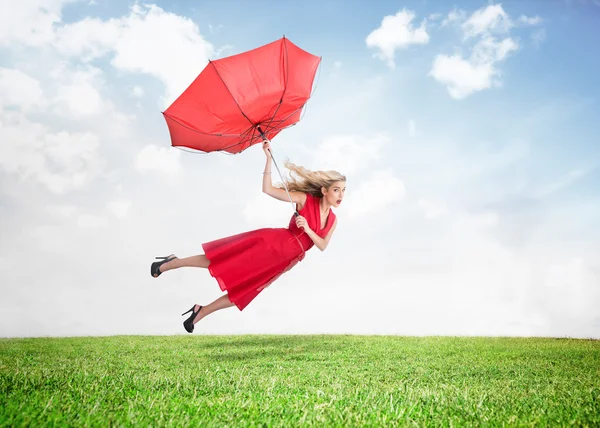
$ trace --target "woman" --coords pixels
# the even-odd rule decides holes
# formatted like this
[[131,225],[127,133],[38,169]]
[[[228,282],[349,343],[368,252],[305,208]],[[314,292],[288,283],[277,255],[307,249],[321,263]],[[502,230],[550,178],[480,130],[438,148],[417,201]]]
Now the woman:
[[[288,228],[265,228],[243,233],[202,244],[205,254],[180,259],[173,255],[156,258],[163,260],[151,264],[151,273],[154,278],[166,271],[183,267],[196,267],[207,268],[226,294],[205,306],[196,304],[182,315],[193,312],[183,324],[187,332],[192,333],[195,324],[210,313],[235,305],[242,310],[262,291],[280,276],[304,258],[305,252],[314,245],[322,251],[327,247],[337,225],[337,219],[330,207],[339,207],[344,197],[346,177],[335,171],[311,171],[286,162],[286,166],[302,179],[294,179],[287,185],[291,199],[296,204],[298,215],[291,219]],[[269,142],[265,141],[262,146],[267,158],[263,178],[262,191],[276,199],[283,201],[290,201],[284,188],[274,187],[271,180],[271,167],[272,161]]]

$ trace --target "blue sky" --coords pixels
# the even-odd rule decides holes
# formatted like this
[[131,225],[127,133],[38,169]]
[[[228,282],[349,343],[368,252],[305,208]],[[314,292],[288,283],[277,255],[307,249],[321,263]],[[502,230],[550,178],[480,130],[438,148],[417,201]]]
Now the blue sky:
[[[23,4],[3,1],[0,36],[0,273],[4,276],[0,335],[7,336],[127,334],[182,334],[180,314],[193,301],[204,305],[220,295],[217,284],[205,271],[179,270],[154,281],[146,272],[154,256],[174,252],[180,256],[198,254],[202,242],[259,227],[286,227],[290,208],[260,193],[263,151],[251,149],[239,156],[191,154],[172,148],[161,113],[201,70],[206,61],[252,49],[285,35],[295,44],[323,58],[315,90],[300,124],[281,133],[274,142],[275,156],[314,168],[339,170],[349,176],[347,199],[336,213],[341,223],[327,252],[314,251],[241,313],[224,310],[203,320],[201,334],[282,333],[436,334],[600,337],[600,168],[600,86],[597,82],[600,5],[598,1],[442,1],[150,2],[40,0]],[[143,317],[132,317],[138,305],[148,309]],[[306,320],[307,306],[314,315]]]

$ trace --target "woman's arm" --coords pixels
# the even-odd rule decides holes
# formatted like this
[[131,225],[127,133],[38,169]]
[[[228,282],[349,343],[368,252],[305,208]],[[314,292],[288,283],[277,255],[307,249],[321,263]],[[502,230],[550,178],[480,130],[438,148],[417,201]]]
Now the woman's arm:
[[[269,150],[270,146],[268,142],[264,142],[263,147],[267,158],[264,172],[263,173],[262,192],[276,199],[283,201],[289,201],[289,199],[286,190],[274,187],[272,184],[271,174],[272,160]],[[291,191],[290,194],[292,201],[298,205],[298,210],[300,210],[304,205],[306,201],[306,194],[302,192],[297,192]]]
[[330,241],[334,231],[337,225],[337,216],[330,230],[324,238],[322,238],[313,231],[308,225],[305,219],[301,215],[295,220],[298,227],[304,230],[314,243],[319,250],[324,251],[327,247]]

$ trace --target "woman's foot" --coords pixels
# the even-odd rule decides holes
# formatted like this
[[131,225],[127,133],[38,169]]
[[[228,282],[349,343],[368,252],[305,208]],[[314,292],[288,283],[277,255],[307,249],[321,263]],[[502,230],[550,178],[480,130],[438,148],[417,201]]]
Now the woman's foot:
[[183,325],[185,329],[188,333],[192,333],[194,329],[194,322],[193,322],[196,317],[197,314],[199,314],[203,306],[196,304],[190,309],[182,314],[182,316],[190,312],[192,312],[192,313],[183,323]]
[[177,258],[174,254],[169,255],[171,256],[163,257],[156,257],[156,259],[162,259],[162,261],[158,262],[153,262],[151,265],[151,275],[156,278],[163,272],[161,269],[162,265],[171,261]]

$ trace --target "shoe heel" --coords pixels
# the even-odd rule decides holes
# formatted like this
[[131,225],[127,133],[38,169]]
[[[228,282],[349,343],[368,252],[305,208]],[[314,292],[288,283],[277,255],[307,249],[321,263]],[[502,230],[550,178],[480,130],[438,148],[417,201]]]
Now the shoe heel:
[[183,322],[183,325],[185,329],[188,333],[193,333],[194,329],[194,325],[193,321],[202,308],[203,306],[199,305],[199,307],[197,311],[193,311],[196,305],[195,304],[192,308],[182,315],[184,315],[190,312],[191,310],[192,314]]
[[155,278],[156,278],[162,274],[160,270],[160,266],[164,264],[177,258],[174,254],[165,257],[159,256],[161,257],[155,257],[155,259],[159,260],[163,260],[159,262],[153,262],[151,265],[151,276]]
[[195,305],[187,311],[182,314],[182,316],[190,312],[192,312],[195,306]]

